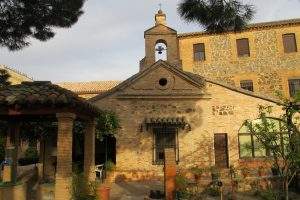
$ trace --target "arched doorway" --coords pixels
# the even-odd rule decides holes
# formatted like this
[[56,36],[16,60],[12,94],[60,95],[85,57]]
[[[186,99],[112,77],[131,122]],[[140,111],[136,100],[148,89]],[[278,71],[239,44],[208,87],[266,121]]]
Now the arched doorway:
[[95,158],[95,164],[97,165],[105,163],[107,161],[112,161],[115,165],[116,163],[116,138],[113,136],[104,136],[102,139],[102,140],[97,139],[96,141]]

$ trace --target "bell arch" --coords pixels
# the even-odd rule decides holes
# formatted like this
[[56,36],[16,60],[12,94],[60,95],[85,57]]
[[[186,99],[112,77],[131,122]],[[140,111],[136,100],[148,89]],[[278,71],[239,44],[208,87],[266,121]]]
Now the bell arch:
[[168,57],[168,46],[166,41],[162,39],[160,39],[156,41],[155,46],[155,62],[159,61],[157,60],[162,60],[167,61]]

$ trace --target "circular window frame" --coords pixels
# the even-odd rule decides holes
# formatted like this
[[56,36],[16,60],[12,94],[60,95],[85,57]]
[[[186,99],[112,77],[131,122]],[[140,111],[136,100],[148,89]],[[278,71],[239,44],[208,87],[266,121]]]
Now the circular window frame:
[[[171,88],[174,82],[173,78],[168,76],[162,76],[157,79],[156,80],[156,84],[155,82],[156,88],[157,88],[161,90],[166,90],[170,88],[170,86]],[[160,81],[164,79],[166,80],[166,84],[161,85],[160,82]]]

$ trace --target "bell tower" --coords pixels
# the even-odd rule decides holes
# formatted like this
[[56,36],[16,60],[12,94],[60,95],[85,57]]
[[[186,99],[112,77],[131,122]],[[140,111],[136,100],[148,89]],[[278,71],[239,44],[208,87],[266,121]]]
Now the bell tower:
[[177,31],[167,26],[166,19],[166,14],[160,9],[155,16],[155,26],[149,29],[144,32],[145,44],[145,56],[140,62],[140,71],[141,71],[149,67],[159,60],[164,60],[177,67],[181,69],[181,62],[179,56],[179,46],[177,36]]

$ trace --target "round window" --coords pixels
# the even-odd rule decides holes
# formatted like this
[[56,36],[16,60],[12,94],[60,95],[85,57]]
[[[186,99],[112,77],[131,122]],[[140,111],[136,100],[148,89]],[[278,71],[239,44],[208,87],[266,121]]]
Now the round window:
[[167,85],[168,81],[166,78],[161,78],[159,81],[159,85],[163,87]]

